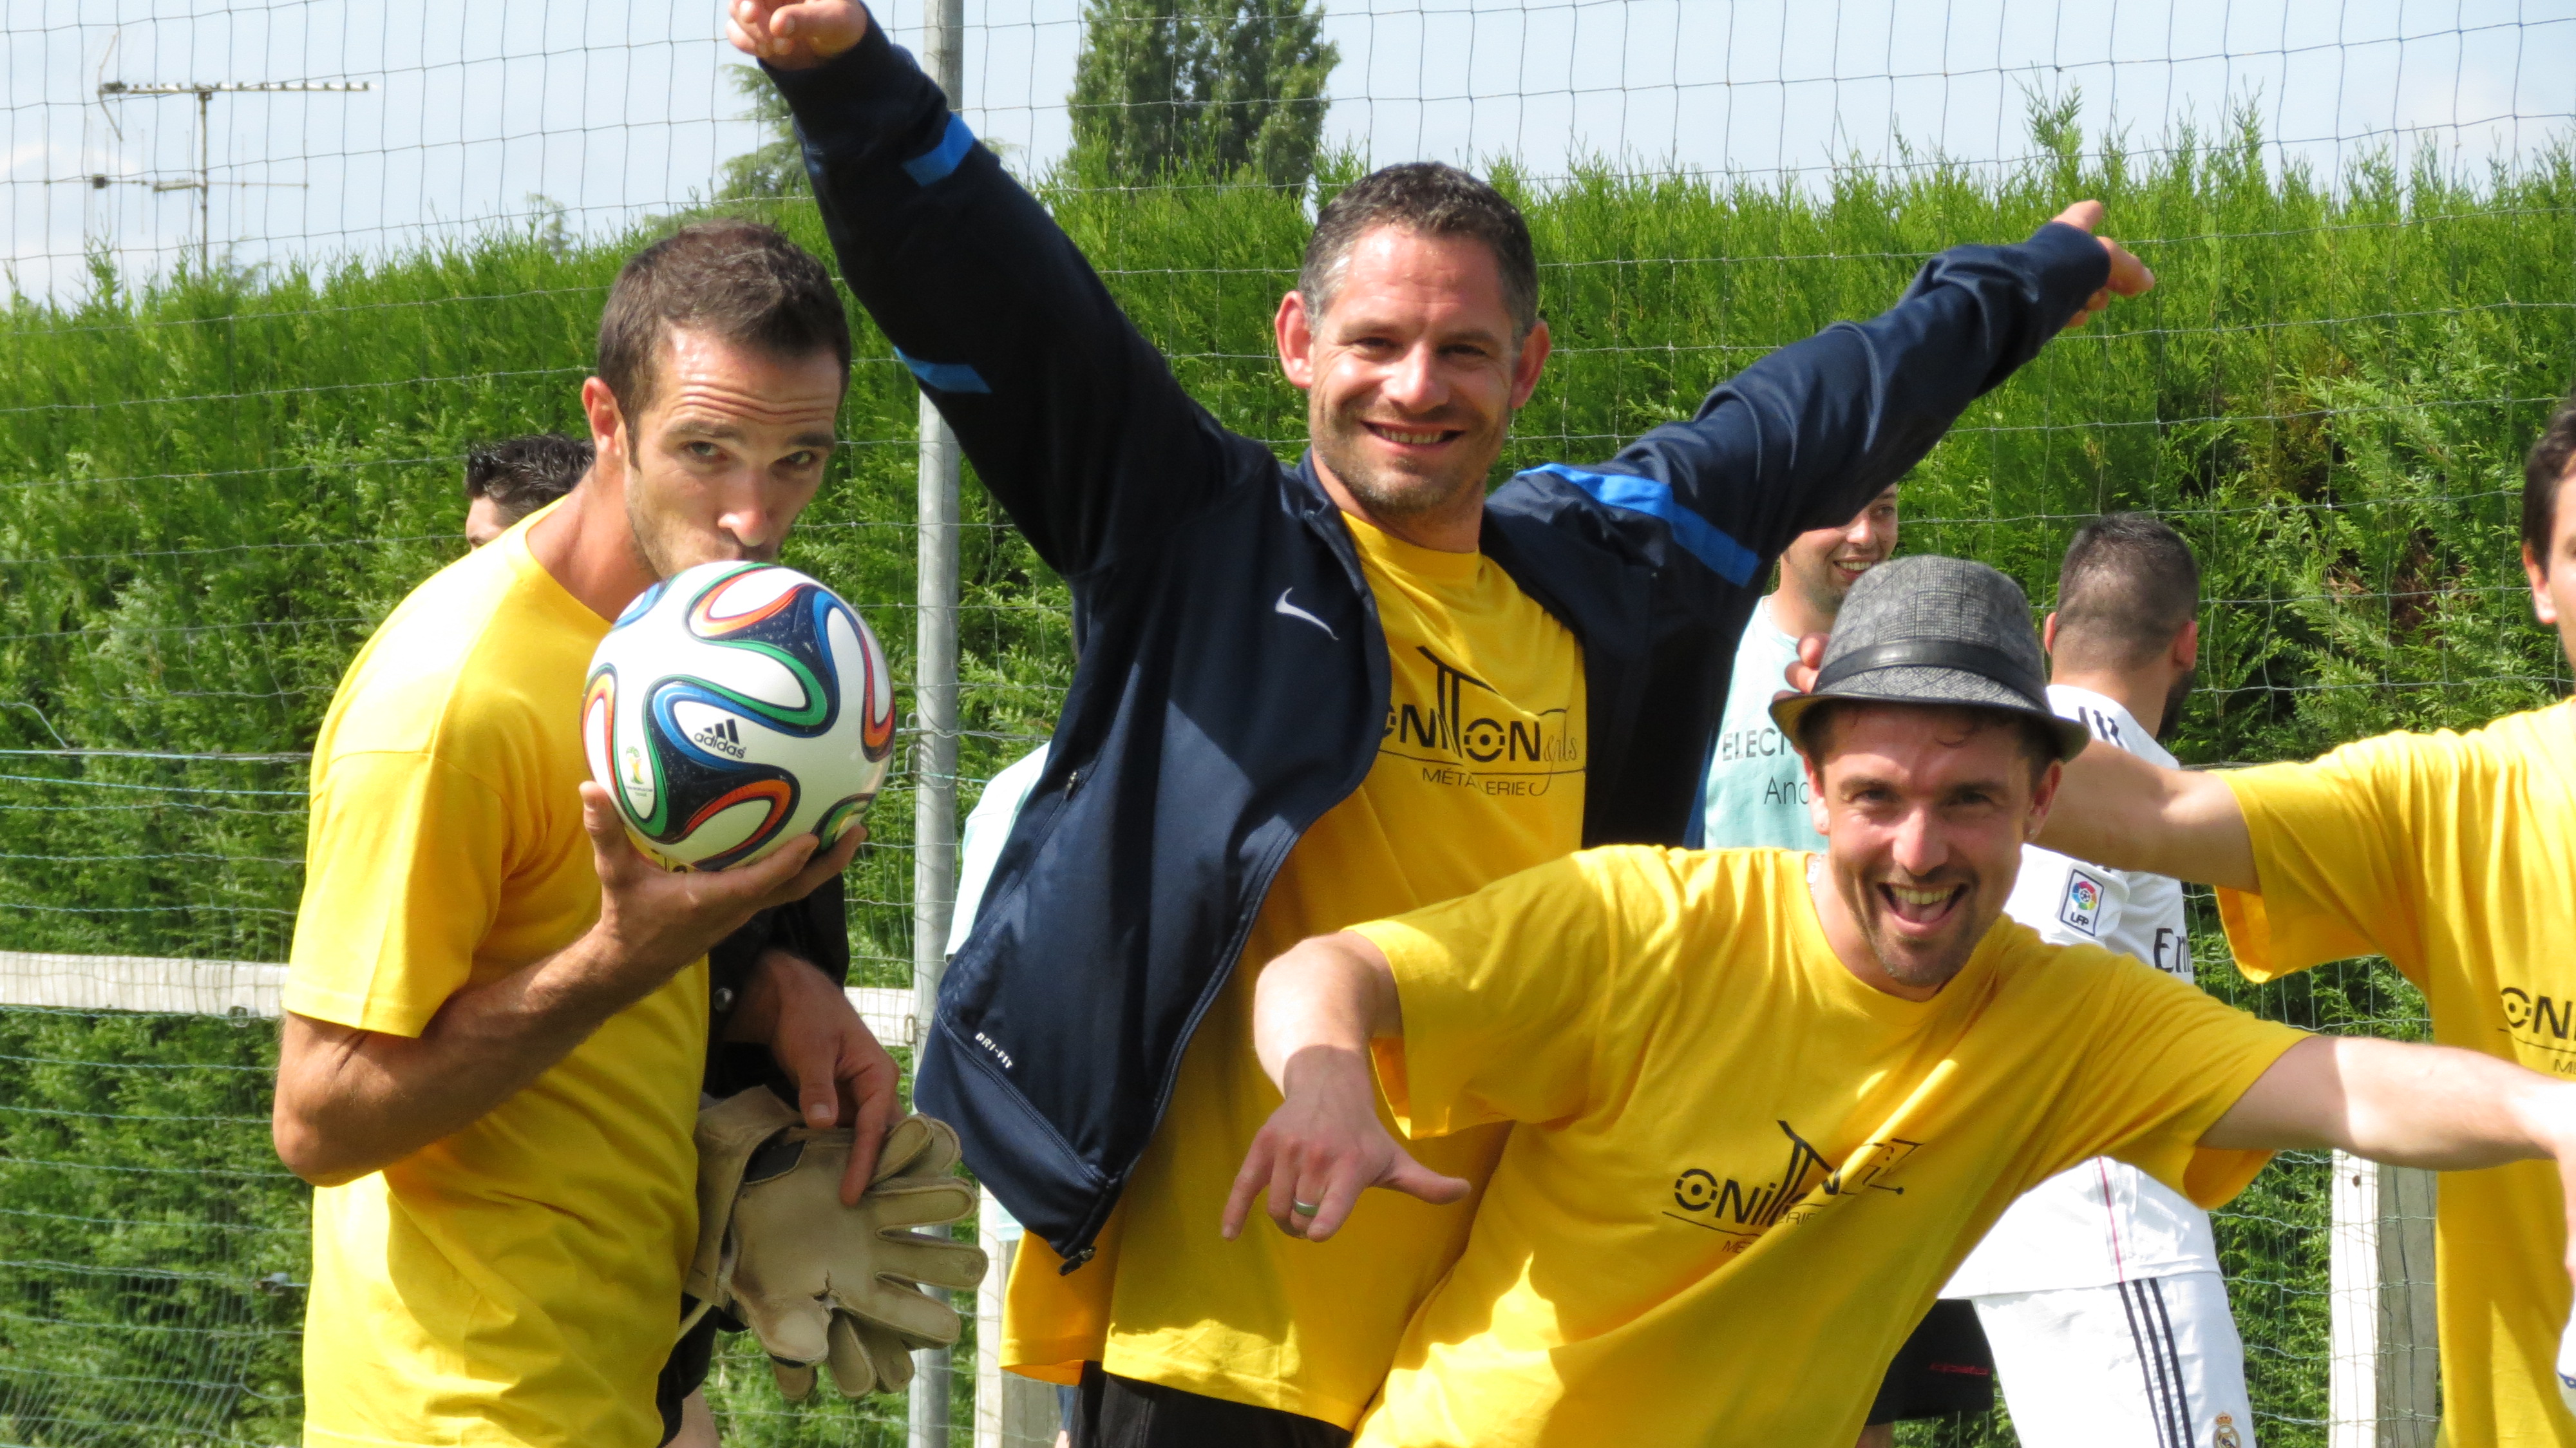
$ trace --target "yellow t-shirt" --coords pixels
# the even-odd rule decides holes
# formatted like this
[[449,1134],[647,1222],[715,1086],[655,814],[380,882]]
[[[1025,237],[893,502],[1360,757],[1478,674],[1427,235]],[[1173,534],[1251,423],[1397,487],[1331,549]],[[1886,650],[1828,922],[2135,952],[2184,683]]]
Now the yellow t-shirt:
[[[2565,703],[2500,719],[2473,733],[2392,734],[2344,746],[2311,763],[2267,766],[2226,775],[2251,832],[2261,893],[2218,892],[2222,919],[2242,971],[2264,981],[2327,961],[2382,954],[2427,995],[2435,1039],[2561,1076],[2576,1076],[2576,891],[2576,709]],[[2552,1380],[2557,1344],[2571,1306],[2560,1186],[2553,1163],[2537,1161],[2442,1176],[2437,1217],[2437,1274],[2445,1431],[2452,1444],[2553,1445],[2576,1443],[2576,1427]]]
[[[677,1328],[682,1277],[695,1235],[693,1126],[707,1030],[703,963],[611,1019],[567,1057],[471,1126],[371,1176],[314,1193],[314,1262],[304,1345],[307,1444],[654,1445],[662,1435],[653,1389]],[[416,1037],[451,993],[513,972],[570,944],[596,920],[599,891],[576,786],[587,774],[576,721],[588,659],[608,624],[565,591],[527,552],[524,525],[438,573],[402,602],[351,664],[316,740],[307,872],[283,1004],[297,1014],[388,1034]]]
[[1809,895],[1806,854],[1771,849],[1694,852],[1630,846],[1592,850],[1537,867],[1468,897],[1358,928],[1388,954],[1403,1007],[1403,1037],[1378,1048],[1379,1078],[1416,1141],[1518,1122],[1486,1187],[1465,1253],[1411,1322],[1361,1445],[1850,1444],[1889,1360],[1959,1262],[2022,1191],[2089,1156],[2112,1154],[2208,1206],[2242,1189],[2269,1154],[2198,1149],[2195,1142],[2301,1034],[2235,1011],[2168,975],[2096,947],[2047,946],[2023,924],[2000,919],[1953,981],[1930,1002],[1909,1002],[1862,985],[1832,953]]
[[[1279,870],[1233,977],[1190,1041],[1168,1111],[1091,1263],[1068,1277],[1043,1243],[1027,1238],[1010,1280],[1004,1360],[1062,1380],[1087,1359],[1115,1374],[1350,1426],[1377,1390],[1405,1322],[1462,1246],[1473,1205],[1443,1209],[1376,1192],[1329,1243],[1300,1243],[1264,1226],[1229,1244],[1218,1233],[1223,1204],[1254,1134],[1281,1101],[1252,1050],[1251,1015],[1258,968],[1302,939],[1462,893],[1579,846],[1582,828],[1585,698],[1579,643],[1486,558],[1414,547],[1345,516],[1371,585],[1392,664],[1392,699],[1376,761],[1362,786],[1315,823]],[[1425,1152],[1435,1169],[1481,1182],[1502,1146],[1500,1127],[1462,1134]]]

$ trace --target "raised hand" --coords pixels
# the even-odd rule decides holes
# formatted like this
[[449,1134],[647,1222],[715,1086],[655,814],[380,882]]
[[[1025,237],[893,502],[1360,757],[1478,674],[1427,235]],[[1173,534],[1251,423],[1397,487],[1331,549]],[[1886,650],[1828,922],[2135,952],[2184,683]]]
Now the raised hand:
[[[2108,306],[2113,297],[2136,297],[2151,289],[2156,282],[2152,271],[2138,258],[2110,238],[2096,237],[2110,258],[2111,270],[2105,286],[2091,295],[2081,309],[2063,325],[2068,329],[2080,327]],[[2076,202],[2052,220],[2095,234],[2105,219],[2105,208],[2097,199]]]
[[730,0],[726,7],[728,40],[738,49],[780,70],[800,70],[820,65],[858,44],[866,35],[870,18],[864,6],[851,0]]
[[1376,1114],[1374,1082],[1367,1062],[1355,1052],[1331,1047],[1311,1047],[1298,1053],[1287,1066],[1285,1099],[1256,1136],[1229,1195],[1221,1228],[1227,1240],[1238,1238],[1255,1196],[1266,1190],[1268,1214],[1287,1235],[1317,1242],[1329,1238],[1347,1219],[1361,1192],[1372,1186],[1401,1191],[1436,1205],[1458,1202],[1473,1190],[1468,1181],[1435,1173],[1412,1158],[1390,1136]]

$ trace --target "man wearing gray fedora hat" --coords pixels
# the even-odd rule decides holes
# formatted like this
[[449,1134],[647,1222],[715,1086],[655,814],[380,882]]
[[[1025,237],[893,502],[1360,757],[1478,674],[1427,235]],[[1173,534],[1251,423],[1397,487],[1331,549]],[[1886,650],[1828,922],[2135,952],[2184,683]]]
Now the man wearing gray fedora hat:
[[2470,1051],[2307,1034],[2236,1011],[2161,971],[2094,946],[2051,946],[2002,913],[2022,858],[2087,731],[2048,710],[2041,653],[2020,588],[1983,564],[1920,556],[1873,569],[1843,605],[1815,693],[1778,700],[1777,716],[1806,759],[1825,852],[1608,847],[1568,855],[1452,901],[1306,941],[1268,965],[1256,991],[1255,1045],[1284,1102],[1257,1135],[1228,1201],[1226,1231],[1239,1232],[1258,1196],[1284,1233],[1329,1238],[1370,1185],[1453,1202],[1465,1187],[1416,1163],[1371,1109],[1381,1086],[1411,1141],[1501,1121],[1515,1125],[1454,1268],[1414,1316],[1357,1444],[1548,1446],[1602,1441],[1848,1443],[1890,1355],[1965,1253],[2021,1192],[2088,1156],[2114,1155],[2208,1206],[2232,1197],[2277,1149],[2334,1146],[2386,1162],[2461,1168],[2543,1157],[2576,1164],[2576,1087]]

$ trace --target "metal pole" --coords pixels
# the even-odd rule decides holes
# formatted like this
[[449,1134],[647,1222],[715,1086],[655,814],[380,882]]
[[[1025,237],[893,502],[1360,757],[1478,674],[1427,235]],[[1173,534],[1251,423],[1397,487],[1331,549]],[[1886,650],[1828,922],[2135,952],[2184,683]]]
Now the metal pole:
[[[933,1019],[955,895],[957,811],[957,614],[959,591],[959,448],[954,434],[925,394],[919,408],[916,676],[916,765],[914,959],[915,1018],[925,1036]],[[949,1448],[951,1352],[940,1347],[915,1354],[915,1376],[909,1395],[909,1448]],[[927,0],[922,52],[926,68],[956,109],[962,103],[963,0]]]
[[200,220],[200,277],[207,275],[210,265],[210,105],[213,91],[201,88],[196,93],[198,113]]

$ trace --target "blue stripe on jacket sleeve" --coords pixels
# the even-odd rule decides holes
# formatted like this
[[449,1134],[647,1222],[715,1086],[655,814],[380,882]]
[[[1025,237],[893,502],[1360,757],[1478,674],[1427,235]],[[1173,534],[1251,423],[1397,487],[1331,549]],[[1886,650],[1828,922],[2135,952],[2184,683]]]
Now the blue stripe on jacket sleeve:
[[1569,482],[1607,506],[1645,513],[1667,522],[1676,541],[1693,556],[1738,588],[1750,586],[1762,561],[1758,555],[1681,503],[1666,485],[1649,478],[1628,474],[1609,474],[1584,471],[1561,464],[1547,464],[1528,471],[1553,475]]
[[896,355],[924,384],[945,392],[965,394],[990,394],[991,388],[970,364],[932,362],[916,359],[897,349]]
[[960,115],[951,113],[941,140],[933,149],[902,164],[902,168],[917,185],[927,187],[947,177],[962,161],[975,142],[975,137]]

